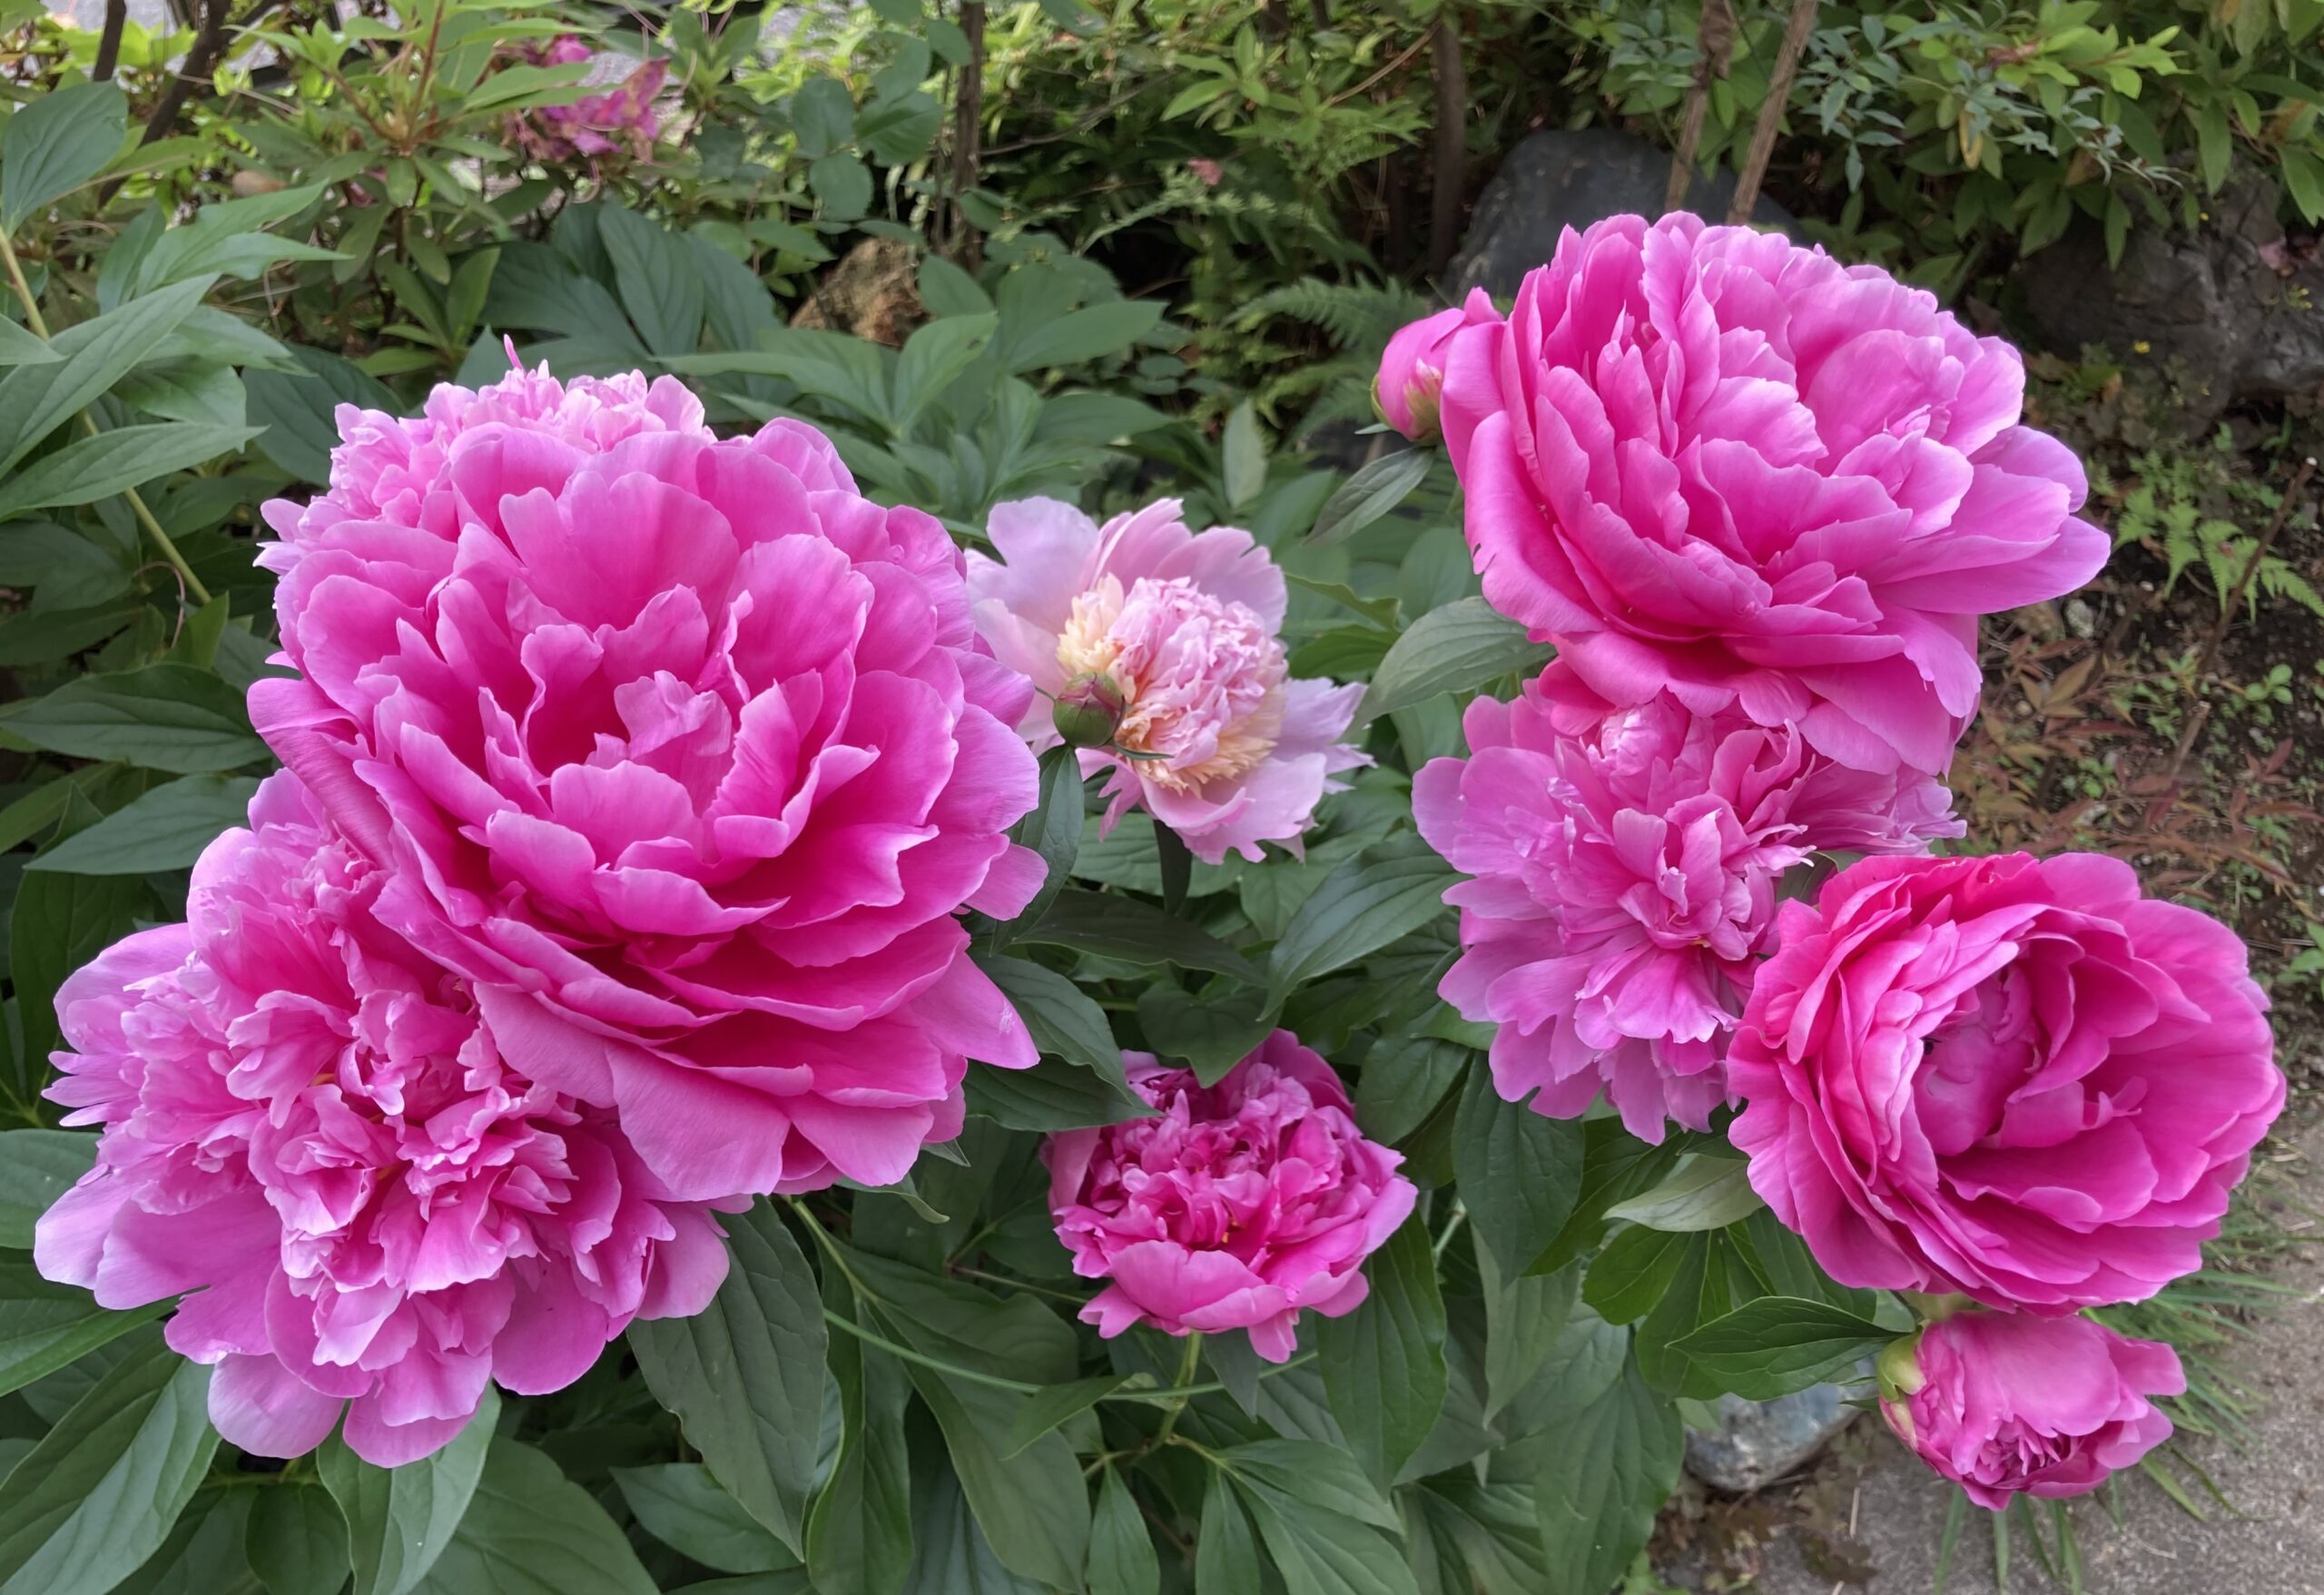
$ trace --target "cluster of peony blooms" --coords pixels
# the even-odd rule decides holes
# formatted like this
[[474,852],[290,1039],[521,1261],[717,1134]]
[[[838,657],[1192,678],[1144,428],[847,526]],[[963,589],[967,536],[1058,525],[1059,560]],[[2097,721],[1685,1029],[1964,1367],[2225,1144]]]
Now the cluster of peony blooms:
[[[553,162],[620,155],[638,161],[649,158],[660,125],[655,103],[666,83],[670,63],[659,57],[642,60],[618,80],[567,103],[540,106],[507,118],[511,142],[536,159]],[[531,65],[553,66],[596,63],[601,53],[577,35],[565,34],[544,45],[522,48],[518,58]]]
[[[1496,1027],[1489,1061],[1503,1096],[1570,1118],[1604,1097],[1647,1139],[1741,1104],[1728,1129],[1758,1192],[1840,1283],[1912,1293],[1928,1324],[1882,1359],[1883,1408],[1900,1436],[1983,1504],[2086,1491],[2171,1432],[2152,1399],[2184,1388],[2175,1354],[2075,1315],[2086,1307],[2142,1300],[2194,1268],[2285,1095],[2260,992],[2234,934],[2197,911],[2143,898],[2130,869],[2101,856],[1931,858],[1932,842],[1963,834],[1940,782],[1979,695],[1977,617],[2073,591],[2097,572],[2109,541],[2077,516],[2086,483],[2064,446],[2019,424],[2024,368],[2006,343],[1973,336],[1925,293],[1773,236],[1676,217],[1612,219],[1565,238],[1502,316],[1482,295],[1405,329],[1389,345],[1375,389],[1383,417],[1415,442],[1442,435],[1463,487],[1465,527],[1488,601],[1559,652],[1518,703],[1477,702],[1465,719],[1472,756],[1430,763],[1413,788],[1420,830],[1470,880],[1455,889],[1463,951],[1442,990],[1466,1017]],[[1866,855],[1827,880],[1814,903],[1780,900],[1778,880],[1817,853]]]

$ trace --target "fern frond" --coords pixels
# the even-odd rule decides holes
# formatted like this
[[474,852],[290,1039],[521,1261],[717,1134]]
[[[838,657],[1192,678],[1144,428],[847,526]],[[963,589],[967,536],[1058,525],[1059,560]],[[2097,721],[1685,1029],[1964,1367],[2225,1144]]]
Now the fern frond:
[[1364,354],[1376,353],[1398,329],[1436,309],[1425,296],[1401,285],[1341,284],[1309,277],[1264,294],[1250,303],[1238,319],[1247,328],[1276,317],[1287,317],[1320,327],[1337,347]]

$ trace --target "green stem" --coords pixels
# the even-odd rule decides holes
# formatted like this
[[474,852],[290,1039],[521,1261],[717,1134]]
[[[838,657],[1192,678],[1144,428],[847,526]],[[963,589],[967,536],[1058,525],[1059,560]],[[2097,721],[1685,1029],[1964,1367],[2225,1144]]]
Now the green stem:
[[[1189,1331],[1173,1388],[1189,1386],[1198,1367],[1203,1336],[1200,1331]],[[1177,1393],[1156,1433],[1154,1442],[1158,1445],[1169,1441],[1190,1399],[1188,1395]]]
[[822,1311],[826,1322],[898,1358],[955,1377],[1021,1394],[1032,1394],[1044,1387],[973,1370],[922,1354],[867,1329],[827,1307]]
[[[192,569],[173,542],[134,487],[124,487],[121,495],[183,585],[185,594],[198,605],[207,606],[212,596]],[[4,264],[13,289],[24,310],[28,329],[45,341],[49,337],[48,328],[7,236],[0,232],[0,264]],[[102,429],[94,416],[84,409],[78,418],[87,436],[95,437]]]
[[1433,1256],[1440,1261],[1468,1216],[1465,1206],[1456,1198],[1452,1215],[1442,1235],[1438,1236],[1433,1245]]

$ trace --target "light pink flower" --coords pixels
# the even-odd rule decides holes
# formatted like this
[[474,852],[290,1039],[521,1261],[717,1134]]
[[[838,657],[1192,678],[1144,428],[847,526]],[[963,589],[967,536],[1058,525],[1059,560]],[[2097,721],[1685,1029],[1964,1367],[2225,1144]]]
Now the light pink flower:
[[374,864],[329,832],[319,809],[287,773],[262,786],[247,828],[226,832],[193,869],[187,922],[133,934],[70,977],[56,1001],[66,1040],[51,1097],[74,1109],[64,1123],[103,1125],[96,1166],[38,1221],[34,1256],[45,1276],[91,1288],[103,1306],[123,1309],[186,1294],[164,1331],[172,1348],[216,1369],[209,1390],[212,1422],[235,1444],[265,1455],[297,1456],[322,1442],[345,1411],[347,1443],[369,1461],[391,1467],[437,1450],[466,1425],[490,1380],[527,1395],[561,1389],[583,1374],[633,1319],[688,1315],[706,1306],[727,1265],[710,1207],[676,1199],[637,1158],[608,1112],[577,1104],[510,1066],[465,982],[422,958],[372,914],[383,881]]
[[1489,602],[1547,639],[1595,691],[1626,707],[1669,691],[1698,714],[1737,707],[1759,724],[1797,724],[1817,751],[1861,770],[1943,772],[1979,694],[1975,616],[2065,594],[2089,580],[2107,557],[2108,537],[2074,515],[2086,495],[2082,467],[2058,440],[2018,425],[2024,377],[2018,355],[2001,340],[1972,336],[1927,293],[1772,236],[1675,214],[1653,224],[1625,215],[1564,236],[1552,261],[1527,277],[1508,320],[1462,328],[1447,350],[1442,410],[1445,438],[1465,491],[1465,525]]
[[1469,326],[1500,322],[1501,317],[1482,288],[1472,290],[1464,305],[1442,310],[1401,328],[1389,340],[1373,387],[1375,408],[1389,426],[1413,442],[1433,442],[1440,433],[1439,409],[1446,360],[1456,334]]
[[441,386],[411,422],[343,407],[330,491],[309,505],[269,504],[284,653],[303,678],[262,682],[251,696],[255,723],[353,841],[390,869],[379,911],[434,956],[478,981],[502,1049],[533,1078],[618,1113],[638,1151],[675,1193],[693,1197],[900,1178],[924,1142],[956,1133],[967,1058],[1029,1067],[1036,1054],[1016,1012],[967,956],[962,905],[1010,915],[1038,889],[1043,866],[1006,832],[1037,798],[1036,764],[1015,731],[1032,693],[976,642],[958,551],[935,519],[863,499],[822,435],[792,419],[723,442],[706,429],[698,400],[671,379],[557,381],[520,369],[481,392]]
[[1220,162],[1215,160],[1200,157],[1188,158],[1186,163],[1188,169],[1207,186],[1215,188],[1223,181],[1224,170]]
[[1362,1137],[1340,1080],[1324,1059],[1279,1029],[1212,1088],[1203,1088],[1192,1071],[1164,1067],[1147,1053],[1125,1053],[1130,1082],[1160,1117],[1051,1136],[1044,1149],[1058,1232],[1081,1276],[1109,1281],[1079,1314],[1108,1339],[1143,1321],[1175,1335],[1246,1329],[1258,1355],[1279,1364],[1294,1352],[1296,1317],[1305,1308],[1334,1318],[1354,1309],[1369,1293],[1360,1265],[1403,1223],[1415,1203],[1414,1186],[1396,1171],[1402,1156]]
[[1634,709],[1610,709],[1558,663],[1512,703],[1474,700],[1463,722],[1473,756],[1430,762],[1413,783],[1415,821],[1429,843],[1472,879],[1446,893],[1462,911],[1462,956],[1443,979],[1441,993],[1468,1019],[1498,1026],[1489,1058],[1501,1094],[1552,1117],[1577,1117],[1604,1091],[1633,1134],[1659,1142],[1667,1118],[1700,1130],[1728,1094],[1720,1063],[1773,919],[1778,877],[1817,850],[1919,851],[1934,837],[1962,834],[1934,780],[1853,771],[1812,750],[1797,731],[1757,727],[1738,712],[1692,716],[1667,694]]
[[[594,157],[621,153],[639,161],[650,156],[659,125],[654,103],[665,85],[669,65],[667,59],[645,59],[611,87],[565,104],[539,106],[509,118],[517,141],[538,160],[569,160],[577,155]],[[600,52],[583,39],[569,34],[520,54],[534,65],[562,65],[598,60]]]
[[1760,967],[1728,1059],[1729,1081],[1748,1105],[1729,1130],[1758,1191],[1835,1279],[1855,1286],[1965,1294],[1986,1305],[2063,1314],[2084,1305],[2142,1299],[2195,1267],[2285,1096],[2260,988],[2249,978],[2244,945],[2217,921],[2181,906],[2143,899],[2130,866],[2100,855],[1865,860],[1827,881],[1815,903],[1787,901],[1777,922],[1780,949]]
[[1297,852],[1319,798],[1344,786],[1334,776],[1371,761],[1342,742],[1364,689],[1289,676],[1279,633],[1286,606],[1283,573],[1246,531],[1219,527],[1196,534],[1184,526],[1179,501],[1167,498],[1099,526],[1071,505],[1037,497],[994,507],[989,534],[1000,558],[968,554],[968,583],[978,629],[1002,663],[1028,676],[1039,694],[1019,728],[1037,752],[1058,743],[1048,700],[1085,672],[1109,677],[1127,705],[1114,742],[1135,756],[1093,749],[1080,753],[1084,774],[1110,769],[1106,829],[1137,806],[1184,838],[1194,856],[1215,864],[1231,849],[1256,861],[1268,841]]
[[2179,1358],[2168,1344],[2128,1339],[2083,1317],[2054,1318],[1969,1311],[1933,1323],[1919,1335],[1905,1383],[1883,1397],[1882,1409],[1892,1429],[1936,1472],[1958,1483],[1977,1504],[2001,1511],[2018,1492],[2040,1498],[2069,1498],[2093,1491],[2112,1472],[2133,1464],[2172,1433],[2172,1423],[2151,1398],[2182,1393],[2187,1386]]

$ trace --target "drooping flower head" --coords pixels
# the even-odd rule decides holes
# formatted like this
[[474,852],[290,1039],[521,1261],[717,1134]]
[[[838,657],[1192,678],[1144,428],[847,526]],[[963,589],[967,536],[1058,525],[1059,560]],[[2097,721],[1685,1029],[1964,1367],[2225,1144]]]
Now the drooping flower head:
[[1984,1507],[2002,1511],[2016,1493],[2052,1499],[2087,1494],[2117,1471],[2132,1465],[2172,1433],[2172,1423],[2151,1398],[2183,1393],[2186,1381],[2178,1356],[2168,1344],[2128,1339],[2087,1319],[1969,1311],[1927,1325],[1903,1363],[1883,1359],[1904,1381],[1883,1396],[1882,1410],[1894,1432],[1925,1461]]
[[2071,592],[2103,564],[2110,540],[2075,515],[2086,494],[2083,468],[2063,444],[2020,425],[2024,367],[2008,344],[1970,334],[1927,293],[1769,235],[1675,214],[1652,224],[1624,215],[1564,236],[1552,261],[1526,278],[1509,317],[1462,328],[1448,348],[1442,405],[1445,440],[1465,490],[1465,527],[1490,604],[1549,638],[1588,685],[1620,706],[1640,705],[1667,690],[1697,714],[1737,708],[1759,724],[1797,724],[1816,750],[1859,770],[1943,773],[1979,693],[1974,617]]
[[1413,442],[1433,442],[1440,434],[1439,409],[1446,361],[1455,335],[1465,327],[1501,320],[1483,289],[1473,289],[1463,305],[1441,310],[1401,329],[1388,341],[1373,389],[1375,409],[1391,428]]
[[172,1348],[216,1369],[210,1386],[211,1416],[222,1435],[261,1455],[296,1456],[320,1443],[345,1413],[347,1442],[365,1459],[390,1467],[435,1451],[465,1426],[491,1380],[517,1393],[547,1393],[576,1380],[633,1319],[687,1315],[707,1305],[727,1259],[710,1206],[677,1200],[640,1160],[607,1111],[577,1103],[510,1066],[465,981],[438,969],[376,920],[380,871],[326,825],[296,778],[283,773],[261,788],[249,828],[226,832],[193,869],[187,922],[132,934],[71,977],[56,999],[65,1039],[51,1096],[73,1109],[64,1123],[102,1125],[96,1166],[38,1222],[34,1259],[46,1276],[86,1287],[116,1310],[185,1295],[164,1331]]
[[[561,161],[620,153],[639,161],[649,157],[659,128],[655,103],[667,83],[668,60],[650,56],[607,86],[566,103],[537,106],[507,119],[516,142],[538,160]],[[597,61],[601,53],[580,36],[566,34],[540,46],[520,50],[521,57],[534,65],[566,65]]]
[[1196,858],[1216,864],[1231,848],[1256,861],[1269,840],[1295,851],[1321,796],[1342,788],[1334,776],[1370,761],[1343,742],[1364,688],[1289,676],[1280,631],[1286,606],[1283,572],[1246,532],[1230,527],[1188,531],[1177,500],[1166,499],[1099,526],[1069,504],[1036,497],[994,507],[989,527],[999,560],[971,551],[967,574],[978,628],[1003,663],[1025,674],[1046,697],[1027,714],[1021,729],[1037,751],[1058,743],[1049,701],[1090,676],[1107,678],[1123,706],[1111,747],[1081,753],[1084,773],[1110,769],[1107,827],[1137,806],[1178,833]]
[[698,400],[671,379],[558,381],[519,369],[482,392],[440,386],[415,421],[341,408],[330,490],[309,505],[269,504],[284,653],[302,677],[261,683],[251,695],[255,723],[350,838],[389,870],[379,912],[434,956],[476,980],[504,1052],[544,1085],[617,1110],[637,1150],[676,1193],[694,1197],[901,1178],[924,1142],[957,1130],[967,1058],[1026,1067],[1036,1056],[1015,1010],[967,958],[962,905],[1013,914],[1039,885],[1040,861],[1006,832],[1036,799],[1037,767],[1015,730],[1032,693],[976,642],[957,549],[931,517],[865,500],[822,434],[790,419],[726,441],[709,433]]
[[1812,749],[1797,731],[1758,727],[1738,712],[1693,716],[1668,694],[1634,709],[1610,709],[1558,662],[1512,704],[1480,697],[1463,718],[1472,757],[1433,760],[1414,781],[1414,817],[1427,842],[1472,879],[1446,894],[1462,911],[1462,956],[1443,980],[1442,994],[1469,1019],[1498,1027],[1489,1058],[1502,1095],[1552,1117],[1579,1117],[1604,1092],[1633,1134],[1659,1142],[1667,1118],[1700,1130],[1729,1093],[1720,1063],[1773,921],[1778,877],[1817,851],[1918,852],[1934,837],[1960,835],[1943,788],[1925,777],[1852,771]]
[[1158,1116],[1052,1136],[1045,1148],[1057,1230],[1080,1275],[1109,1282],[1080,1314],[1109,1338],[1142,1321],[1174,1334],[1245,1329],[1260,1356],[1280,1364],[1293,1354],[1297,1314],[1307,1308],[1334,1318],[1354,1309],[1369,1293],[1360,1265],[1403,1223],[1416,1200],[1413,1184],[1396,1172],[1402,1155],[1363,1138],[1338,1077],[1318,1055],[1279,1029],[1212,1088],[1145,1053],[1125,1054],[1130,1083]]
[[1815,903],[1787,901],[1777,922],[1780,948],[1759,970],[1728,1059],[1730,1084],[1748,1104],[1730,1129],[1755,1187],[1835,1279],[1856,1286],[1963,1294],[1989,1305],[2051,1313],[2144,1298],[2195,1267],[2285,1096],[2260,989],[2248,975],[2245,947],[2224,925],[2188,908],[2142,898],[2132,869],[2102,855],[1864,860],[1827,881]]

